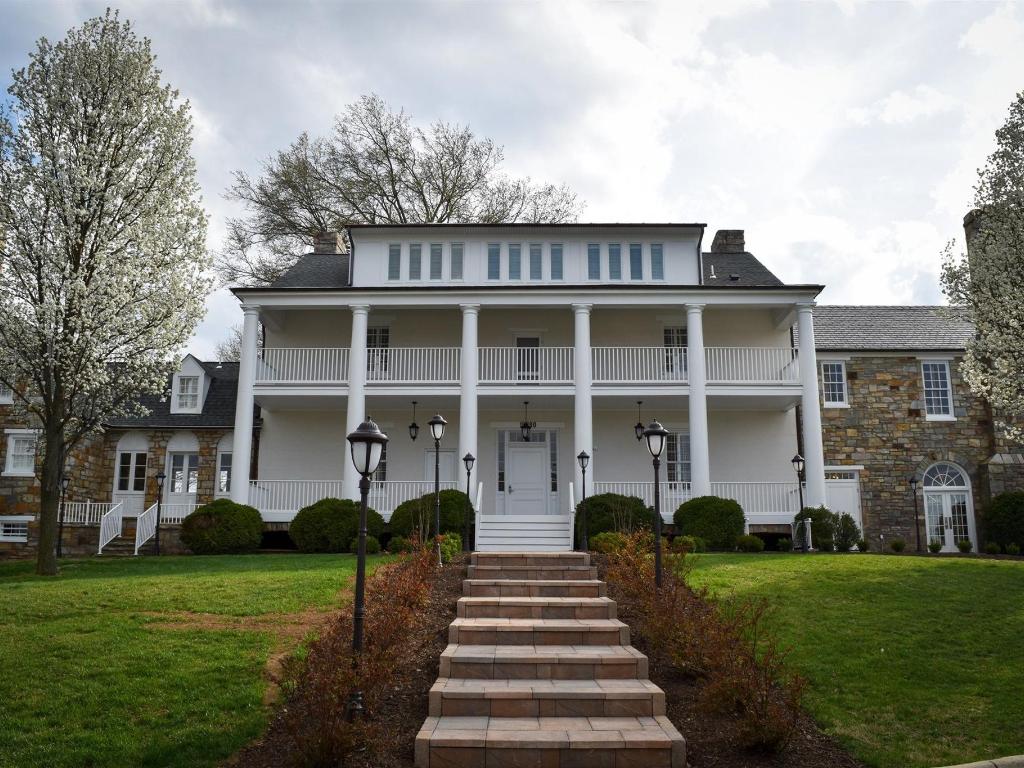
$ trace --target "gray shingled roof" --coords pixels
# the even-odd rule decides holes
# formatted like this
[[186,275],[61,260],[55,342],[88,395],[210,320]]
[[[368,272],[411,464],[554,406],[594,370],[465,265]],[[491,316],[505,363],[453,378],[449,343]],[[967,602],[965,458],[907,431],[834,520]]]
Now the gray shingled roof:
[[321,254],[311,253],[302,257],[288,270],[269,287],[274,288],[339,288],[347,286],[349,277],[349,254]]
[[975,333],[972,323],[955,316],[955,310],[939,306],[879,306],[821,305],[814,308],[814,321],[816,349],[826,351],[884,351],[889,350],[954,351],[963,349]]
[[[121,418],[106,424],[111,427],[132,428],[153,428],[157,427],[196,428],[232,427],[235,419],[236,396],[239,364],[235,362],[200,362],[210,379],[210,386],[200,414],[170,414],[171,399],[167,395],[145,395],[138,400],[150,411],[146,416]],[[170,390],[170,379],[166,387]]]
[[[703,266],[704,284],[710,286],[781,286],[785,284],[769,270],[754,256],[748,252],[737,253],[725,252],[706,252],[702,254]],[[713,271],[715,278],[711,277]]]

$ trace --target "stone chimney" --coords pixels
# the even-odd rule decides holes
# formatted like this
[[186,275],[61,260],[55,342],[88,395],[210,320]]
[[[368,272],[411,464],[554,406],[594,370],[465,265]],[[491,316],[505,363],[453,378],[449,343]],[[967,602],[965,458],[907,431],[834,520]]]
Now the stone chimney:
[[316,254],[340,254],[345,253],[344,241],[340,232],[319,232],[314,236],[313,251]]
[[741,253],[745,252],[745,245],[744,230],[718,230],[715,234],[711,247],[711,253]]
[[963,225],[965,232],[965,239],[969,252],[973,242],[979,233],[982,221],[982,211],[979,209],[973,209],[964,216]]

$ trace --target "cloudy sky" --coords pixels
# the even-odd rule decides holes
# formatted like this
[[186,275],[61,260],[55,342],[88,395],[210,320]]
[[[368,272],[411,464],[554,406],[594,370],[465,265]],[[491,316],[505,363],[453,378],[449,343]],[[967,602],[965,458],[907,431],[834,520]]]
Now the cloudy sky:
[[[718,2],[706,4],[623,2],[291,2],[210,0],[69,2],[0,0],[0,85],[7,88],[10,68],[23,66],[38,36],[61,37],[65,30],[112,4],[152,40],[166,79],[192,101],[196,120],[195,154],[211,222],[210,248],[219,247],[231,206],[221,197],[234,169],[257,170],[261,160],[303,132],[327,133],[336,113],[363,93],[375,92],[420,120],[457,120],[504,145],[508,172],[571,185],[587,203],[582,220],[704,221],[710,228],[745,228],[748,247],[785,281],[825,283],[824,303],[940,303],[937,275],[943,244],[958,236],[976,174],[1016,92],[1024,88],[1024,6],[1004,3]],[[204,357],[241,317],[233,298],[222,289],[210,299],[208,315],[189,347]]]

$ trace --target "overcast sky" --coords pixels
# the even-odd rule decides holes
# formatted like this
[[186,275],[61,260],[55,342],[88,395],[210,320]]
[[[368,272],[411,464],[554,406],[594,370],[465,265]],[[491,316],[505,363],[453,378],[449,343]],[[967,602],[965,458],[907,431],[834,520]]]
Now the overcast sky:
[[[425,122],[438,118],[465,123],[504,146],[507,172],[570,185],[586,202],[583,221],[703,221],[710,228],[745,228],[748,248],[786,282],[824,282],[823,303],[939,303],[939,255],[946,241],[959,237],[977,169],[993,146],[993,136],[1017,91],[1024,88],[1024,7],[1000,3],[811,3],[715,2],[703,7],[683,3],[457,2],[234,2],[213,0],[69,2],[0,0],[0,84],[6,89],[11,68],[24,66],[38,36],[61,37],[66,29],[112,5],[151,39],[166,80],[192,101],[196,122],[195,153],[211,223],[209,247],[221,245],[224,218],[234,211],[221,197],[234,169],[256,170],[267,155],[288,145],[300,132],[327,133],[335,114],[361,94],[375,92]],[[210,298],[208,315],[189,349],[204,357],[241,317],[234,298],[222,290]]]

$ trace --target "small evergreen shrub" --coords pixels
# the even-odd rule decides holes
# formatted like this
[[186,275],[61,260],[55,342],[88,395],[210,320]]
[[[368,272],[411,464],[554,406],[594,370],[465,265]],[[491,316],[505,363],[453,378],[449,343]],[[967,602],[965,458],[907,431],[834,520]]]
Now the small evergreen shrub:
[[928,544],[928,548],[930,552],[934,554],[940,552],[942,547],[942,543],[938,541],[933,541]]
[[860,538],[857,543],[858,548],[860,552],[864,553],[869,551],[869,544],[866,538]]
[[609,531],[628,533],[640,529],[649,529],[653,527],[654,521],[653,510],[645,505],[641,498],[610,493],[606,493],[589,497],[577,505],[575,519],[577,538],[581,535],[583,517],[586,513],[588,537],[591,541],[594,535]]
[[992,541],[988,541],[985,546],[985,553],[993,555],[1000,554],[1001,548],[998,543]]
[[1005,547],[1005,551],[1007,555],[1018,556],[1020,553],[1020,546],[1014,542],[1009,542]]
[[388,551],[392,553],[411,553],[417,548],[413,541],[403,536],[394,536],[388,543]]
[[253,507],[236,503],[228,499],[218,499],[198,508],[183,520],[181,528],[181,539],[184,545],[195,554],[226,554],[252,552],[259,548],[263,531],[263,522],[259,511]]
[[987,539],[1003,546],[1013,542],[1024,542],[1024,492],[1010,492],[996,495],[985,508],[982,515],[984,531]]
[[[403,502],[395,509],[388,523],[388,528],[394,535],[406,537],[417,537],[424,542],[437,533],[433,530],[435,515],[435,494],[431,492],[418,498]],[[440,520],[442,533],[457,533],[461,535],[467,513],[471,514],[468,508],[469,499],[464,492],[454,489],[440,490]],[[472,517],[470,521],[472,527]]]
[[[366,539],[366,554],[379,554],[381,550],[381,546],[378,539],[374,536],[368,535]],[[358,544],[358,535],[352,539],[349,549],[350,553],[357,554]]]
[[[325,498],[305,507],[298,512],[289,527],[289,535],[300,552],[348,552],[358,533],[360,506],[359,502],[347,499]],[[368,536],[379,537],[384,530],[384,520],[374,509],[367,509],[367,524]]]
[[745,519],[741,506],[735,501],[714,496],[695,497],[679,506],[673,518],[677,533],[699,537],[704,540],[709,549],[732,550],[735,546],[737,538],[743,534]]
[[961,553],[968,553],[972,551],[972,545],[970,540],[965,539],[956,541],[956,545],[958,549]]
[[793,547],[793,543],[791,539],[787,537],[782,537],[777,542],[777,546],[778,550],[784,552],[788,552],[792,551]]
[[604,531],[593,536],[588,536],[588,540],[589,548],[597,553],[608,554],[621,550],[626,545],[626,536],[620,532],[614,531]]
[[442,536],[440,541],[441,555],[441,559],[443,563],[451,562],[454,558],[458,557],[462,549],[462,540],[460,535],[456,533],[447,533]]
[[889,541],[889,545],[890,549],[894,552],[899,553],[904,552],[906,545],[905,541],[901,538],[895,538]]
[[[861,534],[860,530],[852,516],[847,513],[843,513],[839,516],[835,527],[834,536],[834,545],[837,552],[848,552],[857,544]],[[813,522],[812,524],[812,537],[813,535]]]
[[756,535],[747,534],[736,537],[736,547],[742,552],[762,552],[765,547],[764,541]]
[[670,545],[670,550],[674,553],[697,553],[705,551],[705,543],[703,539],[697,536],[687,535],[681,535],[674,538]]
[[[820,551],[832,551],[834,547],[835,532],[839,517],[824,506],[814,508],[806,507],[794,517],[794,522],[801,523],[806,520],[811,520],[811,533],[812,547]],[[806,526],[800,525],[797,532],[802,547],[806,540]]]

